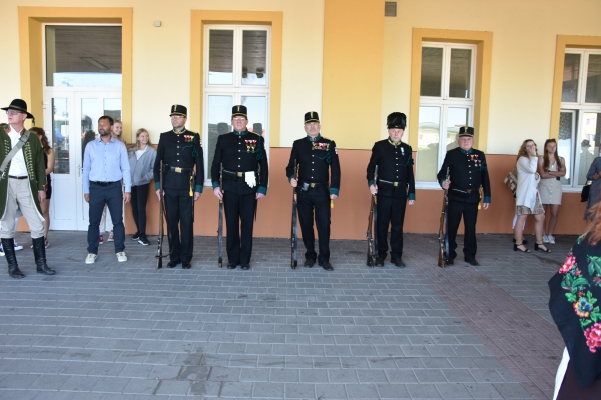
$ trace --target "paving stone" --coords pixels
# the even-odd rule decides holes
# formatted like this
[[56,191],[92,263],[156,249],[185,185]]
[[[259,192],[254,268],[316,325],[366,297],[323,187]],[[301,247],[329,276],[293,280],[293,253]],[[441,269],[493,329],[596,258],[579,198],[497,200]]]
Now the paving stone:
[[[436,236],[405,234],[407,268],[400,270],[387,263],[384,268],[370,269],[364,265],[365,241],[332,241],[332,261],[337,270],[328,274],[318,268],[289,271],[285,251],[286,239],[255,239],[252,271],[230,271],[215,268],[214,237],[196,237],[193,269],[154,269],[153,253],[143,246],[128,246],[128,263],[119,263],[102,247],[97,263],[85,267],[81,258],[82,233],[56,232],[57,239],[47,251],[48,261],[60,271],[54,277],[29,276],[18,285],[4,274],[0,278],[0,398],[136,400],[155,395],[167,398],[333,398],[550,398],[553,378],[562,350],[561,340],[546,311],[548,279],[564,259],[573,238],[559,237],[553,253],[531,259],[527,275],[521,268],[519,255],[504,251],[511,239],[510,235],[482,235],[479,239],[479,267],[436,268],[435,252],[425,252],[425,246],[437,247]],[[33,265],[32,255],[24,252],[19,264]],[[544,332],[544,340],[536,338],[536,332]],[[493,321],[485,310],[495,310]]]

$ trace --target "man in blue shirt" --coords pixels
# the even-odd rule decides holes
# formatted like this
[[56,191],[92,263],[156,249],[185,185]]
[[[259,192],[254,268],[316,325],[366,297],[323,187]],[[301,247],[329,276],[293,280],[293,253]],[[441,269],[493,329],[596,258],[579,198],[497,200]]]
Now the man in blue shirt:
[[[86,264],[93,264],[97,257],[99,242],[98,234],[100,221],[105,204],[108,206],[113,224],[115,252],[119,262],[127,261],[124,244],[125,236],[123,220],[123,203],[130,202],[131,188],[131,176],[126,147],[121,141],[114,139],[111,135],[111,128],[114,120],[109,116],[101,116],[98,121],[99,138],[88,143],[84,151],[83,178],[84,199],[89,203],[88,254],[85,260]],[[123,181],[125,194],[122,192],[121,181]]]

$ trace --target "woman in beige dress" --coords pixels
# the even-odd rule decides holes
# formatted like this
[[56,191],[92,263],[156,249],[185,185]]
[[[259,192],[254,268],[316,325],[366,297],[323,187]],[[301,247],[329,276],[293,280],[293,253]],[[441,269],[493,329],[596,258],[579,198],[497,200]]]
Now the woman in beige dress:
[[538,167],[537,171],[541,178],[538,188],[539,190],[541,201],[545,209],[545,216],[550,213],[549,218],[545,218],[543,225],[543,243],[555,244],[555,238],[553,234],[557,221],[562,198],[562,188],[561,177],[565,176],[566,172],[565,162],[564,158],[559,156],[557,152],[557,144],[555,139],[549,139],[545,141],[544,151],[544,155],[538,159]]

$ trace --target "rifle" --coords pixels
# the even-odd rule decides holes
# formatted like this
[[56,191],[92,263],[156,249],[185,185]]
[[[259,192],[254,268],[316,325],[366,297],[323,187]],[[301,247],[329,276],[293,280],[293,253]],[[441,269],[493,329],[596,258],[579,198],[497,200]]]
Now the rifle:
[[[291,236],[290,240],[291,244],[291,261],[290,265],[292,269],[295,269],[297,265],[297,198],[295,188],[292,188],[292,207],[291,230]],[[297,179],[297,174],[298,170],[295,159],[294,164],[294,179]]]
[[[448,264],[450,253],[449,247],[448,232],[448,218],[447,214],[448,206],[448,189],[445,189],[443,199],[442,212],[440,220],[440,225],[438,237],[439,241],[439,246],[438,267],[444,268]],[[449,168],[447,168],[446,180],[448,181],[450,176]]]
[[[373,268],[375,265],[375,261],[377,257],[375,254],[378,250],[377,249],[378,244],[377,239],[377,195],[372,195],[370,210],[368,218],[367,240],[368,244],[367,260],[366,265]],[[376,170],[374,176],[374,183],[377,182],[377,165]],[[373,235],[374,225],[376,230],[376,235]]]
[[[222,250],[223,230],[223,197],[219,199],[218,228],[217,235],[218,233],[218,267],[222,269]],[[221,189],[221,181],[220,183],[220,191]],[[222,195],[223,196],[223,192]]]
[[[160,162],[160,170],[159,177],[160,175],[159,190],[160,197],[159,214],[159,233],[157,253],[155,257],[157,260],[157,269],[162,268],[162,259],[167,257],[171,254],[163,255],[162,247],[164,235],[163,224],[163,218],[166,213],[165,208],[163,188],[164,174],[164,167],[162,159]],[[168,221],[167,221],[168,237],[169,247],[171,247],[171,239],[169,231]]]

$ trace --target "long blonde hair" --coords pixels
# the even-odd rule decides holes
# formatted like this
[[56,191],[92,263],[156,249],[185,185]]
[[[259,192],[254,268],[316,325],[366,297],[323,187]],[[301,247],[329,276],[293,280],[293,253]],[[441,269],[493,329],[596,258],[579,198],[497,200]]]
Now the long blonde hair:
[[125,144],[126,144],[125,137],[124,139],[123,132],[123,124],[121,120],[119,119],[114,119],[113,124],[113,126],[118,123],[121,124],[122,128],[121,135],[118,136],[114,135],[112,129],[111,130],[111,135],[112,137],[117,139]]
[[151,144],[149,132],[144,128],[141,128],[137,130],[136,135],[136,141],[135,146],[137,151],[138,150],[140,149],[140,142],[138,138],[141,133],[145,133],[148,134],[149,138],[147,145],[148,146],[152,145]]
[[531,139],[526,139],[522,144],[517,155],[516,162],[520,160],[518,159],[521,157],[531,158],[530,157],[526,148],[528,142],[532,141],[537,149],[536,143]]

